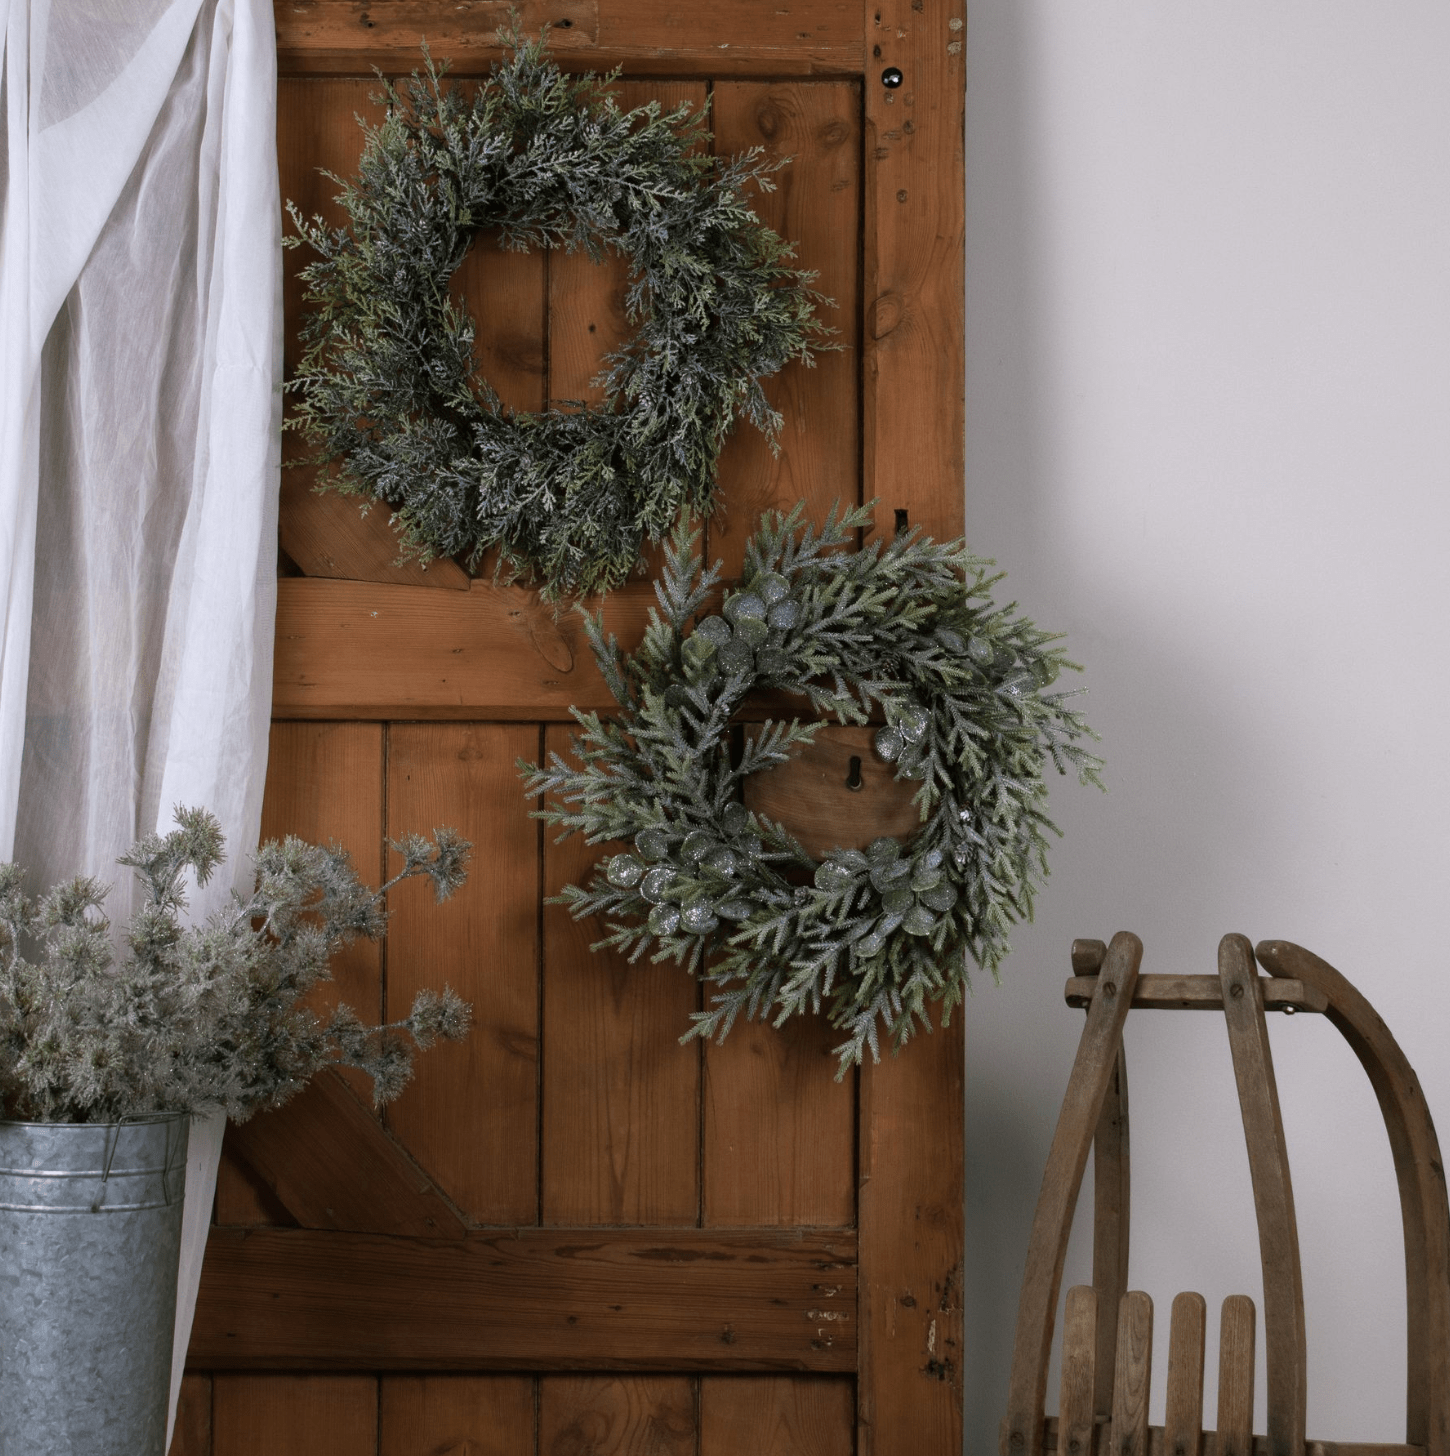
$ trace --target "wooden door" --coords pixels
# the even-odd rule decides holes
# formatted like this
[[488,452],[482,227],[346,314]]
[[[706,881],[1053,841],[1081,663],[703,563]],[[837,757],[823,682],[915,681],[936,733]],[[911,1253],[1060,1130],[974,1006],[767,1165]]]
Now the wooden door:
[[[407,1004],[418,985],[452,983],[476,1008],[471,1039],[427,1054],[408,1092],[378,1120],[343,1077],[324,1078],[289,1108],[229,1131],[175,1450],[190,1456],[533,1456],[847,1456],[955,1456],[960,1449],[961,1062],[959,1025],[838,1084],[826,1029],[737,1027],[723,1047],[678,1044],[700,991],[675,967],[628,967],[588,951],[595,932],[543,902],[589,863],[574,841],[556,846],[529,817],[514,763],[565,743],[569,705],[611,706],[577,625],[526,590],[473,582],[453,563],[399,568],[384,514],[311,493],[300,470],[284,482],[273,734],[264,830],[340,840],[368,876],[385,873],[387,837],[448,822],[477,846],[467,889],[439,910],[416,881],[397,892],[387,942],[355,950],[338,969],[336,993],[370,1016]],[[962,152],[964,37],[961,0],[745,0],[671,7],[654,0],[527,0],[516,8],[529,31],[548,20],[563,64],[622,73],[624,99],[709,100],[719,150],[757,146],[795,158],[760,209],[820,275],[844,349],[774,381],[786,425],[778,458],[747,432],[732,440],[722,470],[727,510],[710,525],[708,549],[734,567],[761,508],[878,497],[877,530],[917,523],[941,538],[962,530]],[[486,72],[506,6],[485,0],[277,0],[283,195],[327,213],[333,188],[315,169],[349,170],[361,145],[353,113],[369,114],[370,68],[407,72],[421,37],[462,76]],[[576,259],[502,254],[476,246],[459,281],[478,321],[483,370],[508,403],[579,397],[620,327],[617,274]],[[611,595],[604,611],[622,638],[638,632],[652,592],[644,580]],[[289,277],[289,329],[296,330],[298,292]]]

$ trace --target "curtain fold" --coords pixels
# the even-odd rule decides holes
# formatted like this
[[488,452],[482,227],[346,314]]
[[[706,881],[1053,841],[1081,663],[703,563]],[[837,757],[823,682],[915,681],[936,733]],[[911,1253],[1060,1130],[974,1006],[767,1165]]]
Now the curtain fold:
[[[259,830],[270,705],[281,384],[280,218],[275,146],[275,54],[270,0],[117,0],[83,7],[58,0],[0,0],[0,118],[0,610],[0,854],[30,867],[32,890],[79,871],[116,881],[107,910],[117,922],[131,911],[132,887],[114,860],[139,834],[170,827],[176,805],[203,805],[218,815],[229,844],[229,869],[192,896],[191,915],[203,919],[247,878]],[[173,1377],[173,1415],[219,1157],[222,1119],[193,1122]]]

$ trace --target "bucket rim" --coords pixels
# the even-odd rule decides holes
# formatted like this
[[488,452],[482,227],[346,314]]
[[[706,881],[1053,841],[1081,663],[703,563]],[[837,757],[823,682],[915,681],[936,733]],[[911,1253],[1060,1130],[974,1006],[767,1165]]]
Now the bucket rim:
[[173,1122],[191,1118],[197,1114],[184,1111],[172,1113],[143,1114],[111,1121],[98,1122],[40,1121],[5,1118],[0,1116],[0,1130],[7,1127],[47,1129],[70,1128],[94,1130],[119,1128]]

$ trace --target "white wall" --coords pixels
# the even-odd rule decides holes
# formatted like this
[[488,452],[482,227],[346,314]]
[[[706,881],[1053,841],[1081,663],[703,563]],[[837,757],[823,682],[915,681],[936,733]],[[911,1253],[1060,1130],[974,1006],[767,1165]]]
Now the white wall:
[[[1035,924],[1020,930],[1000,988],[982,985],[968,1007],[967,1451],[995,1452],[1024,1247],[1045,1154],[1082,1019],[1061,1003],[1070,939],[1135,929],[1146,944],[1145,970],[1212,972],[1221,933],[1296,939],[1333,962],[1366,992],[1406,1048],[1450,1143],[1450,979],[1446,975],[1450,545],[1450,6],[1430,0],[1198,0],[971,0],[968,52],[967,526],[973,544],[1009,570],[1011,591],[1087,665],[1088,711],[1102,735],[1111,791],[1053,790],[1062,840]],[[1311,1437],[1403,1440],[1403,1271],[1390,1156],[1359,1066],[1325,1023],[1304,1016],[1271,1024],[1299,1208],[1309,1325]],[[1221,1019],[1140,1013],[1129,1025],[1135,1167],[1132,1285],[1152,1293],[1161,1321],[1154,1367],[1165,1368],[1167,1305],[1185,1287],[1210,1299],[1210,1371],[1216,1369],[1217,1302],[1229,1291],[1261,1295],[1248,1175]],[[1068,1280],[1087,1277],[1079,1240]]]

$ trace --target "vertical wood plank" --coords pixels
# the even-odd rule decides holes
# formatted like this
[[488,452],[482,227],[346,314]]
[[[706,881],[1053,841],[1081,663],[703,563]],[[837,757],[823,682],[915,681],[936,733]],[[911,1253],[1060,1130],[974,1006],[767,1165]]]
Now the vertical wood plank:
[[1119,1311],[1110,1450],[1113,1456],[1148,1456],[1148,1425],[1152,1343],[1153,1313],[1151,1298],[1141,1291],[1131,1291],[1123,1295]]
[[[897,1453],[955,1452],[961,1449],[961,1263],[963,1255],[963,1036],[960,1016],[946,1029],[915,1037],[901,1056],[884,1052],[881,1063],[862,1069],[859,1169],[860,1353],[857,1407],[859,1456],[893,1456]],[[920,1132],[931,1128],[931,1152],[925,1155]]]
[[475,325],[474,358],[477,370],[509,410],[537,411],[545,407],[545,346],[548,258],[544,252],[522,253],[500,249],[496,231],[479,234],[454,277],[450,293],[470,313]]
[[1094,1138],[1093,1282],[1098,1294],[1099,1315],[1095,1398],[1097,1415],[1106,1420],[1111,1413],[1113,1372],[1117,1339],[1117,1318],[1122,1296],[1126,1292],[1130,1238],[1130,1153],[1128,1087],[1125,1051],[1120,1041],[1114,1072],[1110,1078]]
[[540,1380],[539,1407],[539,1450],[542,1456],[655,1456],[696,1456],[698,1431],[694,1382],[684,1377],[631,1377],[553,1376]]
[[[374,79],[282,77],[278,81],[277,113],[278,160],[280,192],[284,205],[291,201],[307,219],[320,214],[330,226],[341,226],[347,217],[334,198],[342,189],[323,173],[330,171],[345,179],[355,174],[365,135],[356,118],[375,125],[382,117],[384,109],[371,100],[379,85]],[[289,324],[284,345],[285,368],[290,376],[302,352],[296,326],[303,313],[303,287],[298,275],[314,257],[306,248],[284,250],[284,313]],[[284,236],[291,233],[290,219],[284,219]]]
[[[350,855],[362,880],[372,887],[380,884],[383,871],[383,728],[377,723],[279,722],[272,725],[261,825],[263,841],[292,834],[314,843],[336,842]],[[381,946],[359,939],[334,959],[331,980],[319,986],[314,1004],[320,1011],[346,1000],[366,1023],[375,1024],[381,1012]],[[365,1078],[355,1085],[368,1088]]]
[[1307,1404],[1307,1349],[1300,1256],[1291,1178],[1264,1011],[1262,989],[1250,942],[1241,935],[1229,934],[1219,942],[1219,968],[1225,1015],[1248,1153],[1258,1229],[1263,1283],[1267,1393],[1267,1432],[1270,1456],[1298,1456],[1304,1447]]
[[1061,1456],[1093,1456],[1097,1385],[1095,1379],[1098,1342],[1099,1296],[1094,1286],[1075,1286],[1068,1291],[1064,1316],[1058,1431],[1058,1450]]
[[850,1380],[793,1376],[751,1377],[706,1377],[701,1380],[699,1456],[852,1456],[854,1448],[854,1394]]
[[1252,1426],[1254,1399],[1255,1332],[1255,1309],[1252,1299],[1243,1295],[1230,1295],[1223,1302],[1221,1313],[1219,1374],[1217,1404],[1217,1440],[1214,1456],[1253,1456]]
[[378,1456],[535,1456],[535,1379],[529,1376],[384,1376],[381,1381]]
[[833,1047],[840,1038],[822,1018],[802,1018],[776,1030],[770,1023],[738,1021],[724,1044],[709,1044],[705,1053],[703,1190],[704,1226],[852,1226],[857,1219],[854,1167],[857,1076],[849,1075],[837,1083]]
[[182,1381],[172,1440],[168,1456],[212,1456],[212,1377],[208,1374],[186,1374]]
[[[878,497],[876,535],[890,540],[898,510],[939,540],[960,534],[963,522],[964,403],[964,194],[956,180],[963,175],[965,72],[965,0],[870,0],[866,5],[866,252],[864,272],[864,498]],[[902,84],[891,90],[880,79],[888,66],[902,71]]]
[[388,1122],[414,1156],[465,1213],[486,1224],[531,1224],[537,1219],[538,895],[538,835],[517,777],[516,759],[536,756],[538,729],[528,724],[405,724],[390,728],[387,783],[389,836],[450,824],[475,845],[468,882],[454,898],[439,907],[426,881],[407,882],[391,895],[394,914],[387,941],[387,1001],[390,1014],[404,1015],[418,989],[449,984],[474,1006],[473,1030],[464,1043],[437,1046],[419,1061],[415,1079],[388,1112]]
[[1206,1303],[1201,1294],[1189,1291],[1178,1294],[1172,1304],[1165,1407],[1164,1444],[1165,1456],[1199,1456],[1201,1445]]
[[728,576],[739,573],[745,544],[764,510],[805,500],[812,518],[822,519],[833,503],[854,504],[860,500],[859,347],[859,290],[861,178],[861,89],[854,79],[828,82],[716,82],[712,98],[716,154],[727,156],[758,147],[769,157],[792,159],[776,177],[777,189],[750,199],[759,217],[795,246],[797,265],[820,274],[813,286],[838,306],[821,310],[823,321],[835,330],[840,350],[821,354],[812,368],[792,363],[765,386],[768,399],[783,416],[778,455],[750,425],[737,424],[722,453],[718,477],[724,499],[709,528],[711,555],[723,557]]
[[376,1456],[378,1433],[378,1383],[372,1375],[242,1375],[217,1373],[214,1377],[214,1456]]
[[[272,724],[261,827],[263,841],[293,834],[314,843],[337,842],[347,851],[364,882],[376,887],[382,876],[383,782],[383,729],[377,723],[281,722]],[[318,985],[308,1002],[318,1012],[327,1013],[341,1001],[349,1003],[364,1023],[377,1024],[382,1008],[381,948],[374,943],[359,939],[334,959],[331,980]],[[290,1222],[234,1157],[226,1156],[219,1169],[216,1210],[217,1223],[251,1226]],[[360,1072],[347,1070],[343,1074],[362,1096],[371,1097],[370,1081]]]
[[[592,952],[588,947],[607,933],[601,922],[575,922],[562,905],[546,905],[544,914],[542,1219],[547,1223],[609,1224],[632,1223],[695,1224],[699,1213],[699,1049],[679,1042],[698,1002],[695,982],[674,964],[629,963],[617,954]],[[611,847],[585,845],[577,835],[560,844],[545,831],[545,883],[550,897],[568,883],[587,883],[593,863]],[[548,752],[569,753],[568,733],[561,727],[550,727],[546,741]]]
[[[962,333],[964,276],[963,131],[965,93],[964,0],[872,0],[864,6],[868,55],[865,81],[863,315],[863,500],[878,496],[876,534],[890,537],[898,511],[940,538],[957,535],[963,527],[964,343]],[[959,1451],[962,1442],[959,1268],[962,1255],[962,1041],[959,1021],[950,1032],[915,1038],[907,1056],[887,1060],[862,1076],[860,1149],[861,1371],[858,1389],[858,1453]],[[905,84],[890,91],[879,80],[887,65],[901,68]],[[937,1155],[924,1158],[915,1138],[931,1126]]]

